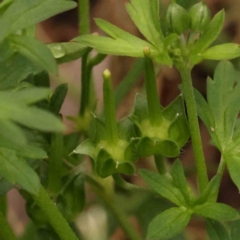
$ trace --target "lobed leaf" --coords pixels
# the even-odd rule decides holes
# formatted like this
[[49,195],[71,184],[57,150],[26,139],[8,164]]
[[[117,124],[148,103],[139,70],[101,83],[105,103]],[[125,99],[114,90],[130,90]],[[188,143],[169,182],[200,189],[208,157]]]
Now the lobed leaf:
[[150,222],[147,234],[147,240],[157,240],[155,239],[161,240],[168,239],[176,235],[182,231],[184,230],[190,220],[191,214],[185,207],[179,207],[181,208],[174,207],[176,208],[171,208],[167,210],[166,210],[158,215]]
[[134,23],[140,31],[145,37],[147,39],[161,52],[163,51],[163,41],[164,41],[160,26],[160,21],[158,21],[158,14],[157,10],[153,11],[153,8],[156,7],[156,1],[136,0],[131,0],[131,2],[126,4],[126,8],[130,16]]

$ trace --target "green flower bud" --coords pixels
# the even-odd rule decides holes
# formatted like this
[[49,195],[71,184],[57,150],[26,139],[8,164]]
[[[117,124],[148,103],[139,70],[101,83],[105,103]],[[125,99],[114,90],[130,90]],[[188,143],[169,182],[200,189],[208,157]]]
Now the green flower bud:
[[186,30],[189,28],[190,20],[188,12],[182,7],[179,5],[173,2],[168,6],[167,12],[166,10],[165,20],[166,28],[169,33],[176,33],[180,35],[181,34]]
[[201,2],[194,5],[193,5],[189,11],[190,21],[190,27],[192,30],[200,32],[204,30],[207,25],[210,21],[211,16],[210,11],[206,4],[207,3]]

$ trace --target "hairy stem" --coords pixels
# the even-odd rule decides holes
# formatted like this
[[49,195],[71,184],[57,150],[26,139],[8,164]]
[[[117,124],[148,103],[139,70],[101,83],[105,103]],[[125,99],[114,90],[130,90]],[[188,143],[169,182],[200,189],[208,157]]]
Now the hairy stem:
[[197,112],[194,94],[192,83],[191,73],[191,69],[186,67],[187,66],[179,66],[178,69],[182,78],[183,86],[182,86],[184,98],[186,102],[189,125],[189,126],[194,154],[196,164],[198,181],[198,185],[200,193],[204,190],[208,183],[208,181],[207,170],[203,151],[201,138],[198,120],[197,116]]
[[62,240],[78,240],[78,239],[75,234],[72,230],[67,222],[58,209],[55,204],[49,197],[47,193],[43,187],[41,185],[38,196],[33,195],[34,200],[44,213],[48,219],[51,225]]

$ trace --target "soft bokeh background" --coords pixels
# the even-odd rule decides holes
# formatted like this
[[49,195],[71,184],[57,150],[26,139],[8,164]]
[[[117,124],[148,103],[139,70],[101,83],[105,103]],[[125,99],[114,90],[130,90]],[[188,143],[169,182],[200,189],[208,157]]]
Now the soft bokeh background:
[[[105,209],[99,202],[89,188],[87,188],[87,206],[85,211],[81,214],[77,220],[78,225],[86,240],[107,240],[108,238],[106,229],[109,227],[108,214]],[[37,26],[37,38],[46,43],[57,42],[64,42],[70,40],[78,35],[78,16],[77,9],[75,9],[52,18],[42,23]],[[94,23],[94,18],[102,18],[112,23],[129,32],[141,37],[141,35],[135,27],[127,14],[125,7],[126,0],[91,0],[91,32],[98,32],[102,34]],[[80,87],[81,61],[79,60],[70,63],[59,65],[60,77],[57,79],[52,79],[52,87],[54,88],[61,82],[66,82],[69,86],[69,90],[67,98],[62,109],[63,116],[76,116],[78,112]],[[230,41],[240,43],[240,0],[206,0],[207,3],[211,10],[212,15],[224,7],[226,11],[226,20],[223,32],[218,40],[219,42]],[[124,77],[131,68],[136,59],[125,57],[118,57],[112,56],[106,58],[103,62],[94,68],[94,78],[96,95],[98,100],[97,110],[100,111],[102,106],[102,73],[107,67],[112,73],[112,77],[115,87],[119,84]],[[147,221],[148,217],[145,215],[145,211],[154,211],[165,207],[164,203],[161,207],[155,199],[150,201],[145,199],[141,196],[134,196],[119,192],[119,206],[126,208],[130,213],[132,208],[142,204],[143,208],[138,215],[139,218],[131,217],[130,221],[141,231],[142,222]],[[160,99],[163,106],[168,105],[179,93],[178,85],[180,82],[179,74],[173,69],[167,68],[163,68],[157,79],[158,83]],[[24,202],[14,189],[8,195],[10,205],[9,214],[9,220],[17,233],[22,234],[24,230],[27,219],[24,209]],[[240,204],[240,198],[238,192],[226,172],[223,179],[219,196],[219,201],[229,204],[234,207],[239,208]],[[200,123],[205,154],[208,162],[209,176],[212,176],[216,171],[217,163],[219,162],[220,154],[214,147],[210,145],[210,139],[206,129],[202,123]],[[205,92],[205,81],[207,76],[212,76],[216,62],[205,61],[194,69],[193,74],[194,82],[194,86],[200,90],[204,95]],[[189,182],[194,186],[196,182],[194,172],[195,168],[193,160],[193,154],[190,141],[182,151],[181,158],[189,176]],[[141,90],[143,83],[142,76],[118,109],[117,115],[119,119],[129,113],[135,93]],[[205,240],[205,232],[203,224],[200,219],[196,219],[190,223],[187,232],[186,239],[199,240]],[[125,240],[124,234],[119,228],[112,233],[111,239],[118,240]],[[143,160],[138,162],[139,167],[153,168],[153,164],[151,160]],[[143,184],[138,176],[134,176],[127,179],[129,181],[138,184]],[[68,132],[74,131],[74,124],[65,118],[65,122],[68,127]],[[240,66],[239,60],[234,60],[236,67]],[[163,0],[164,4],[167,5],[169,1]],[[169,159],[170,164],[174,159]],[[129,197],[129,203],[125,203]]]

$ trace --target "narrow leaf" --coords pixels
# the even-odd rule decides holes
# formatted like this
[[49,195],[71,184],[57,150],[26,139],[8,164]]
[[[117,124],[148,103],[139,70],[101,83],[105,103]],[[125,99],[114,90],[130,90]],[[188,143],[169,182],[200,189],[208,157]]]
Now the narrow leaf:
[[149,187],[160,195],[174,203],[179,206],[181,206],[185,205],[185,201],[184,198],[179,190],[165,177],[160,175],[160,174],[149,171],[150,170],[141,169],[139,172],[141,176],[146,182],[149,186]]
[[206,225],[208,234],[211,240],[232,240],[229,235],[227,231],[223,225],[220,222],[212,220],[211,221],[210,219],[206,221]]
[[50,110],[50,111],[58,116],[59,116],[60,111],[63,103],[67,94],[68,88],[67,84],[60,84],[55,90],[50,100],[50,106],[49,104]]
[[193,212],[202,216],[216,220],[223,221],[228,221],[235,220],[240,217],[239,216],[238,212],[233,208],[225,204],[219,203],[208,203],[194,207]]
[[180,208],[171,208],[158,215],[150,222],[147,234],[147,239],[150,240],[155,240],[168,239],[176,235],[182,231],[184,230],[190,220],[191,214],[186,208],[182,207]]
[[240,56],[240,48],[239,44],[231,43],[226,43],[228,44],[223,44],[214,46],[208,49],[201,54],[201,55],[204,59],[217,60],[223,60],[232,59],[236,58]]
[[69,62],[76,60],[80,58],[87,52],[89,48],[85,45],[79,43],[73,42],[68,42],[64,43],[54,43],[46,45],[48,46],[56,60],[59,64]]
[[179,159],[177,159],[174,163],[172,167],[171,174],[173,178],[174,184],[182,193],[184,197],[186,202],[189,203],[190,199],[190,198],[187,181],[185,176],[183,167]]
[[216,39],[220,33],[222,29],[224,21],[225,15],[224,11],[222,10],[215,15],[207,27],[196,43],[191,51],[191,55],[197,55],[200,53],[201,53],[211,45]]
[[236,220],[238,221],[232,221],[231,224],[231,237],[232,239],[230,240],[239,240],[240,232],[240,220]]
[[18,184],[22,187],[27,191],[31,193],[36,194],[38,193],[40,187],[40,183],[39,179],[37,175],[26,163],[19,159],[17,157],[14,151],[2,148],[0,148],[0,175],[9,181],[13,184]]
[[2,17],[6,20],[11,23],[11,25],[10,29],[11,33],[15,33],[17,30],[26,28],[37,23],[47,19],[57,14],[71,9],[75,7],[76,7],[76,3],[72,1],[60,0],[33,0],[29,1],[21,0],[15,0],[13,4],[8,8]]
[[11,35],[11,37],[9,37],[9,40],[13,46],[16,50],[17,51],[35,63],[40,67],[49,72],[49,73],[56,74],[58,71],[56,62],[48,47],[39,41],[30,37],[26,36]]

